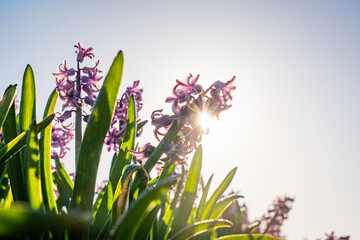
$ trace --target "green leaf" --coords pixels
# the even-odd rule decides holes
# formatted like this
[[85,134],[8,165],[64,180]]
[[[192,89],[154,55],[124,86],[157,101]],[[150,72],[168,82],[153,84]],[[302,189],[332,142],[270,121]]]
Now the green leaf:
[[25,177],[28,196],[30,205],[33,209],[37,210],[41,209],[43,202],[41,189],[40,172],[39,152],[39,148],[36,128],[36,124],[35,119],[30,127],[29,132],[27,139],[25,151],[26,173]]
[[164,137],[160,142],[151,155],[144,165],[144,167],[149,174],[150,172],[156,164],[161,156],[164,152],[165,150],[165,146],[167,143],[171,143],[172,141],[176,136],[179,131],[178,127],[177,126],[177,122],[175,121],[170,128],[167,133]]
[[210,199],[207,201],[205,209],[203,214],[201,220],[204,220],[209,219],[209,218],[214,207],[217,201],[221,196],[227,188],[231,182],[235,174],[237,168],[233,168],[229,173],[220,185],[212,195]]
[[139,122],[137,125],[137,130],[140,130],[141,129],[147,124],[148,120],[146,120]]
[[[0,165],[5,163],[13,156],[21,150],[26,144],[26,140],[28,135],[28,131],[24,131],[12,140],[6,145],[2,148],[0,150]],[[36,133],[38,133],[42,131],[51,123],[54,118],[55,114],[52,114],[46,118],[42,121],[40,123],[36,124]]]
[[[9,172],[11,188],[13,195],[15,201],[25,201],[27,198],[26,193],[26,189],[24,185],[24,179],[23,170],[20,154],[14,154],[8,164],[9,168]],[[15,104],[13,103],[7,116],[3,126],[4,142],[7,146],[0,150],[0,155],[4,156],[4,154],[9,152],[9,143],[17,137],[17,125],[15,113]],[[11,156],[1,158],[4,162],[8,160]],[[24,139],[23,146],[25,145],[26,141],[25,134],[23,138]]]
[[22,86],[22,90],[20,106],[19,121],[20,132],[22,132],[28,130],[32,122],[36,117],[35,97],[36,97],[35,87],[35,83],[33,71],[30,65],[27,65],[27,66],[24,73]]
[[96,199],[94,204],[93,207],[93,216],[94,218],[96,214],[104,197],[107,186],[106,184],[106,186],[102,188],[102,189],[98,195],[97,199]]
[[210,219],[217,219],[231,203],[235,200],[239,198],[242,198],[243,196],[235,194],[226,197],[218,202],[215,206],[211,214]]
[[125,212],[128,202],[130,186],[131,178],[133,174],[134,174],[136,170],[139,176],[140,175],[143,180],[144,181],[142,181],[146,189],[146,186],[148,182],[148,175],[144,168],[140,165],[128,165],[124,170],[124,172],[120,179],[120,180],[117,185],[114,195],[113,219],[113,221],[115,221]]
[[0,128],[2,127],[7,115],[10,110],[10,108],[13,103],[15,99],[15,94],[17,89],[17,85],[10,85],[5,91],[2,99],[0,102]]
[[71,209],[79,209],[85,211],[91,211],[94,196],[94,192],[98,167],[104,140],[111,123],[116,102],[118,91],[120,86],[123,69],[123,53],[120,51],[115,58],[106,77],[96,101],[85,131],[83,141],[80,150],[76,172],[75,186],[71,200]]
[[[145,161],[144,167],[149,174],[158,161],[160,157],[161,157],[165,150],[165,146],[167,143],[171,143],[176,136],[178,134],[179,130],[177,126],[177,121],[174,121],[172,125],[165,136],[163,138],[150,156],[146,162]],[[140,192],[144,190],[139,188],[140,183],[140,179],[135,178],[134,183],[132,186],[130,196],[135,196],[135,192]]]
[[150,235],[151,230],[154,225],[158,225],[155,223],[156,219],[156,218],[160,209],[160,205],[156,207],[146,216],[145,217],[142,222],[138,228],[134,237],[134,239],[148,239],[148,238]]
[[177,181],[171,178],[163,181],[151,190],[143,192],[136,201],[131,204],[128,210],[125,215],[118,219],[114,226],[110,232],[110,236],[114,239],[121,239],[123,240],[132,239],[135,233],[145,216],[147,216],[155,207],[160,206],[163,196],[167,194],[168,189]]
[[203,191],[202,195],[198,208],[195,220],[197,221],[201,220],[201,218],[205,209],[206,203],[206,201],[207,197],[211,182],[212,182],[213,174],[212,174],[207,183],[203,189]]
[[[113,161],[110,173],[109,179],[108,186],[111,185],[112,189],[116,189],[124,168],[127,165],[131,163],[132,155],[127,150],[133,150],[135,145],[136,131],[137,133],[136,124],[136,106],[134,96],[130,96],[127,117],[127,123],[125,132],[119,152],[115,160]],[[106,220],[113,206],[112,203],[112,198],[110,202],[108,197],[113,195],[105,192],[104,198],[101,202],[98,210],[92,224],[90,231],[90,236],[96,236],[101,229],[104,221]],[[107,189],[104,191],[108,191]],[[107,203],[111,202],[111,204]]]
[[[41,137],[43,140],[40,146],[40,161],[42,192],[43,198],[46,209],[46,211],[57,213],[57,209],[53,187],[53,182],[51,170],[51,144],[52,128],[52,124],[50,123],[41,134]],[[43,118],[50,116],[54,111],[54,110],[58,95],[58,94],[55,88],[50,95],[46,105],[44,113]]]
[[75,231],[80,231],[84,229],[88,223],[90,219],[91,215],[77,212],[72,214],[66,215],[57,215],[50,213],[46,214],[42,212],[36,211],[23,207],[16,206],[6,210],[0,210],[0,238],[18,237],[19,234],[36,234],[43,231],[47,230],[62,231],[68,229]]
[[61,163],[58,157],[55,157],[55,161],[57,173],[58,173],[61,180],[66,190],[70,197],[72,194],[74,186],[73,182],[68,174]]
[[259,234],[235,234],[233,235],[229,235],[218,238],[215,239],[217,240],[281,240],[272,236]]
[[166,234],[167,235],[172,223],[172,221],[177,212],[177,208],[176,206],[178,202],[182,188],[184,180],[185,174],[185,169],[183,165],[182,167],[182,171],[179,179],[177,185],[174,197],[171,202],[170,206],[166,209],[164,216],[161,220],[159,230],[155,238],[161,240],[166,238]]
[[230,227],[233,225],[230,221],[222,219],[218,219],[216,220],[209,220],[198,222],[184,228],[178,232],[172,237],[168,240],[179,240],[188,239],[191,237],[196,236],[207,231],[218,228]]
[[190,166],[187,178],[182,196],[180,202],[179,208],[175,217],[174,220],[171,232],[170,231],[170,236],[172,236],[185,227],[193,207],[194,201],[196,197],[197,189],[198,184],[200,176],[202,161],[202,146],[200,145],[195,153]]
[[65,205],[65,207],[68,211],[70,204],[70,200],[71,196],[66,188],[64,183],[61,178],[57,170],[52,173],[53,177],[53,180],[59,195],[56,201],[57,203],[57,207],[59,210],[60,211]]
[[[36,104],[35,97],[36,99],[35,83],[33,71],[30,65],[27,65],[23,76],[22,89],[20,105],[19,120],[19,133],[23,132],[29,129],[31,122],[36,119]],[[24,168],[26,165],[25,161],[26,157],[23,155],[25,154],[24,150],[21,150],[21,160]],[[23,169],[25,176],[25,169]]]

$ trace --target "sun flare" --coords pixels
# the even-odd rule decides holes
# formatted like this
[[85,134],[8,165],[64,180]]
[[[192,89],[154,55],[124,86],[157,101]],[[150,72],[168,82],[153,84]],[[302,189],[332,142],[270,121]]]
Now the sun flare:
[[203,131],[209,131],[210,125],[212,125],[213,120],[211,116],[208,113],[204,112],[199,115],[198,120],[200,126]]

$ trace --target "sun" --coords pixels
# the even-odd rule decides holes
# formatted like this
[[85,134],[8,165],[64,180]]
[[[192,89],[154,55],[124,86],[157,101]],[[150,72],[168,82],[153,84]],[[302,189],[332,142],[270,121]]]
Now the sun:
[[198,122],[200,127],[204,132],[208,132],[210,127],[212,124],[213,120],[211,116],[206,112],[203,112],[199,114],[198,118]]

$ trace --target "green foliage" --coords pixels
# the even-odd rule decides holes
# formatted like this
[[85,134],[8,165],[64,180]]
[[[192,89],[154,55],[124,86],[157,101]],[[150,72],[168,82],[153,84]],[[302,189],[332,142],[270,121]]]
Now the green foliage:
[[[94,191],[103,142],[112,120],[123,69],[123,55],[121,50],[115,58],[98,96],[87,124],[77,160],[76,178],[74,183],[59,160],[55,158],[56,171],[51,172],[51,123],[55,117],[53,113],[58,95],[55,89],[50,95],[43,116],[44,120],[37,123],[35,117],[35,83],[32,69],[28,64],[24,74],[21,98],[20,113],[16,115],[14,102],[17,86],[13,85],[6,90],[3,99],[0,103],[0,126],[3,130],[4,138],[3,143],[0,147],[0,238],[26,239],[31,238],[58,239],[76,239],[80,238],[103,239],[148,239],[152,240],[201,238],[214,237],[221,239],[256,239],[271,240],[276,238],[234,231],[241,227],[241,212],[239,207],[235,217],[222,219],[231,204],[236,203],[240,195],[223,196],[234,176],[236,169],[232,169],[213,194],[208,198],[212,176],[201,190],[202,194],[198,205],[195,198],[200,197],[199,182],[201,178],[202,156],[202,145],[195,153],[188,170],[183,166],[177,179],[173,178],[176,165],[164,164],[160,174],[151,179],[149,174],[165,151],[165,145],[171,142],[180,133],[175,121],[144,165],[132,164],[132,155],[127,151],[135,149],[136,132],[145,125],[147,120],[137,124],[136,113],[136,105],[134,97],[130,97],[127,115],[127,125],[125,134],[121,142],[119,153],[114,155],[107,185],[102,190],[94,203]],[[224,231],[230,229],[229,234],[242,233],[224,238]],[[57,192],[55,198],[54,184]]]

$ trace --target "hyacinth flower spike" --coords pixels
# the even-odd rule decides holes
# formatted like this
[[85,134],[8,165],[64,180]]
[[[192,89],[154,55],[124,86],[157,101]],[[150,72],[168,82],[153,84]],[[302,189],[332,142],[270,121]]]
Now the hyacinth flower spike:
[[[237,88],[233,85],[235,77],[226,82],[217,81],[212,84],[208,89],[204,91],[202,86],[198,84],[199,74],[195,77],[190,73],[185,83],[176,79],[176,84],[173,90],[173,96],[166,98],[166,102],[172,103],[172,115],[163,114],[161,110],[157,110],[152,113],[152,119],[151,123],[155,126],[154,133],[155,137],[160,141],[159,136],[166,136],[172,124],[176,122],[180,135],[173,138],[171,142],[164,143],[164,152],[166,156],[160,159],[164,162],[182,164],[186,163],[187,155],[197,148],[197,144],[201,141],[202,134],[207,134],[209,129],[201,127],[200,117],[205,114],[211,117],[218,116],[223,111],[231,107],[228,101],[232,100],[232,92]],[[210,91],[210,96],[206,94]]]

